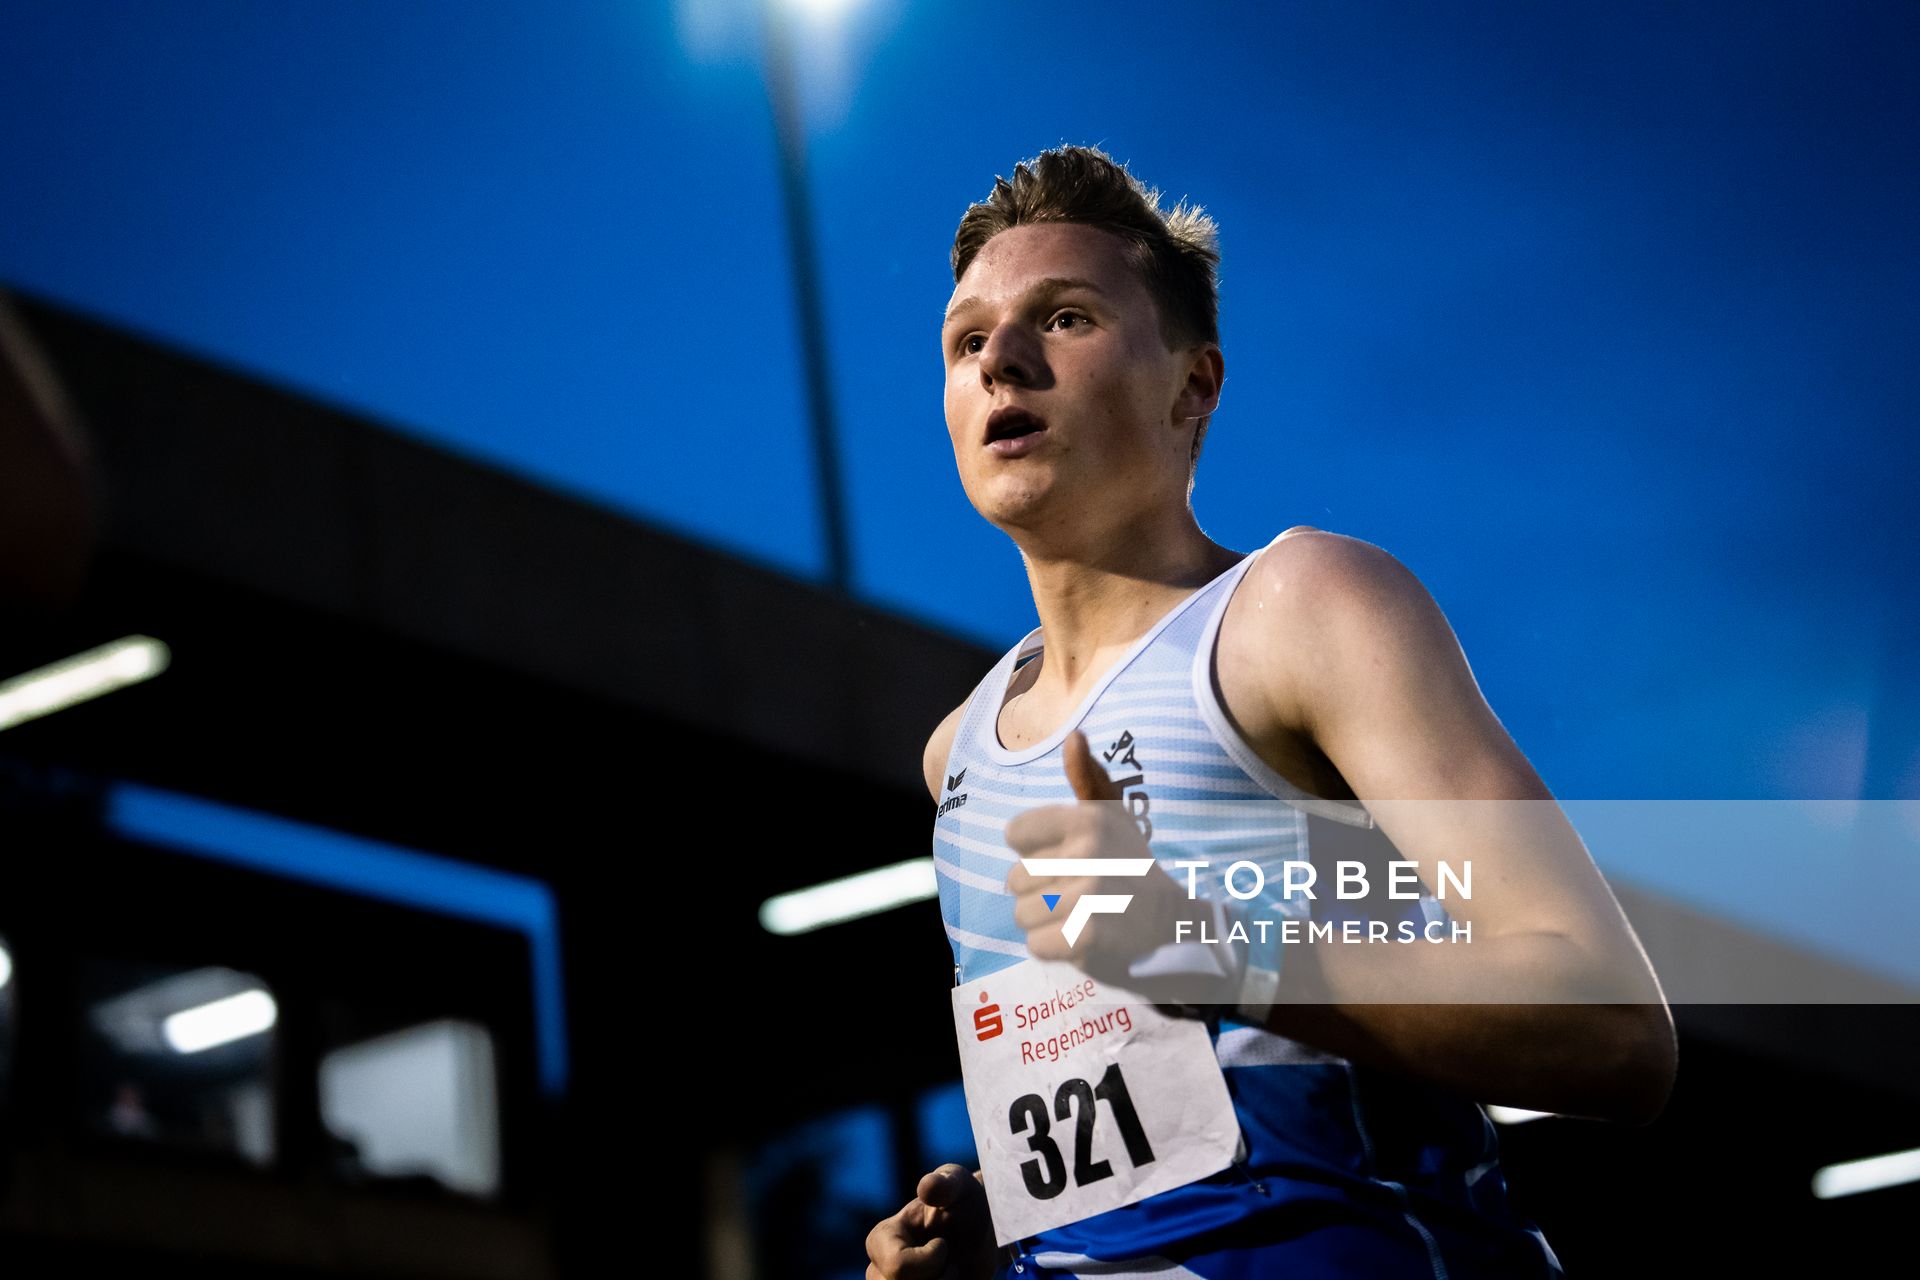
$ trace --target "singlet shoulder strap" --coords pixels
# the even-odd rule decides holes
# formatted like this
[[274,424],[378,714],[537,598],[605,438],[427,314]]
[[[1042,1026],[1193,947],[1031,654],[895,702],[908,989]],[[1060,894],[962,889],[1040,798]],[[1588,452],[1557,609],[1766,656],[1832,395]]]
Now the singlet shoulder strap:
[[1035,627],[1005,653],[983,677],[969,696],[949,747],[943,773],[953,776],[955,759],[970,756],[983,717],[993,717],[996,722],[1005,691],[1014,670],[1020,661],[1039,649],[1040,628]]
[[1252,553],[1236,567],[1231,582],[1213,603],[1194,649],[1191,692],[1203,720],[1221,747],[1245,773],[1270,794],[1305,813],[1350,826],[1371,829],[1375,824],[1372,816],[1362,803],[1311,796],[1271,768],[1241,735],[1226,714],[1214,686],[1214,657],[1218,636],[1233,595],[1256,558],[1292,534],[1314,530],[1309,526],[1296,526],[1281,533],[1259,551]]

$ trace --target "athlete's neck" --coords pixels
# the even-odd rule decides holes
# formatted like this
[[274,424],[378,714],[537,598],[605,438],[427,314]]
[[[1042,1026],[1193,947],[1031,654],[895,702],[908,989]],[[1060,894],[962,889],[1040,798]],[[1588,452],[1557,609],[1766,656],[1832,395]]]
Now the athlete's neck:
[[1021,542],[1045,648],[1036,682],[1056,695],[1072,697],[1181,600],[1231,567],[1242,556],[1213,542],[1199,528],[1186,508],[1161,528],[1135,526],[1074,547]]

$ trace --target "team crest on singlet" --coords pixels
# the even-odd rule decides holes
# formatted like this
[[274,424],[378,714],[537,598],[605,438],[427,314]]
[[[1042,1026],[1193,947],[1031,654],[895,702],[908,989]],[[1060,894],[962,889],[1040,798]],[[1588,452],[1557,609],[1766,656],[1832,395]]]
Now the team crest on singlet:
[[1109,763],[1131,770],[1131,775],[1112,779],[1114,784],[1122,788],[1122,800],[1142,832],[1142,837],[1151,840],[1150,798],[1146,790],[1144,774],[1137,757],[1137,742],[1131,730],[1123,730],[1119,738],[1102,753],[1102,758]]

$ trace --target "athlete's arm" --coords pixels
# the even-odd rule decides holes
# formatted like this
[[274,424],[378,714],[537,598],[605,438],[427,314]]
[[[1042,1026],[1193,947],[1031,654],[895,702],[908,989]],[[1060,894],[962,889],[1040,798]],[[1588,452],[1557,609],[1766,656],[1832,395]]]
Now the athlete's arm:
[[943,718],[932,734],[926,745],[923,760],[923,771],[929,794],[936,804],[941,800],[944,781],[944,770],[959,725],[967,704],[963,703]]
[[[985,1280],[994,1272],[997,1258],[990,1216],[978,1173],[950,1163],[925,1174],[915,1189],[915,1198],[871,1230],[866,1242],[869,1258],[866,1280]],[[944,769],[965,707],[964,703],[941,720],[926,745],[923,760],[924,777],[931,798],[938,804],[944,785]]]
[[[1676,1053],[1671,1015],[1637,938],[1566,816],[1484,700],[1448,621],[1418,579],[1390,554],[1366,542],[1317,531],[1284,539],[1252,565],[1223,626],[1218,665],[1229,711],[1271,764],[1288,738],[1309,740],[1332,764],[1430,890],[1439,886],[1437,863],[1471,864],[1472,896],[1443,901],[1451,918],[1472,923],[1470,943],[1300,944],[1288,946],[1270,1029],[1354,1059],[1422,1077],[1482,1101],[1642,1124],[1656,1117],[1672,1088]],[[1434,803],[1459,801],[1531,801],[1524,804]]]

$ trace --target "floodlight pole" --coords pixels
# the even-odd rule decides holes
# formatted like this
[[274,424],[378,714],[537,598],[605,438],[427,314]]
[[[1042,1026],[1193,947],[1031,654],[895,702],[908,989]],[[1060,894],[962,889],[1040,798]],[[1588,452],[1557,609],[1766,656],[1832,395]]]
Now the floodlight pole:
[[806,178],[804,121],[794,67],[790,21],[784,5],[790,0],[763,0],[767,85],[775,120],[800,342],[803,358],[817,489],[826,552],[828,585],[844,593],[852,588],[852,568],[842,480],[840,472],[830,364],[813,217]]

